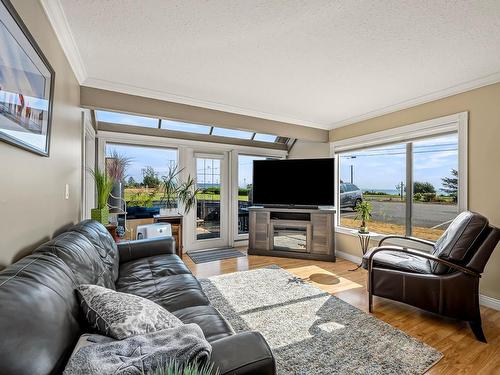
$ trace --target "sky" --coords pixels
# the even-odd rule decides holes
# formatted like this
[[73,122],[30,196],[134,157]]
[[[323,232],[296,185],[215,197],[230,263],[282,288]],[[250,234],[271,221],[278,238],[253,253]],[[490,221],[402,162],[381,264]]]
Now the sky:
[[[406,169],[405,144],[396,144],[342,154],[340,161],[340,179],[345,182],[350,182],[350,166],[353,165],[354,184],[363,190],[394,190],[396,185],[405,179]],[[432,183],[437,190],[442,188],[442,178],[451,176],[451,169],[458,169],[458,136],[454,134],[413,142],[413,165],[414,181]]]
[[[143,178],[142,169],[147,166],[151,166],[158,172],[160,177],[168,172],[168,165],[177,160],[177,150],[171,149],[118,144],[108,144],[106,150],[106,155],[110,156],[114,150],[119,154],[129,157],[131,160],[126,172],[126,181],[129,177],[133,177],[136,182],[142,182]],[[207,183],[211,184],[219,182],[218,174],[221,172],[217,169],[219,165],[218,161],[207,163],[199,160],[197,164],[197,175],[199,183]],[[266,157],[240,155],[239,160],[239,170],[238,183],[239,187],[245,187],[252,182],[252,170],[253,160],[262,160]]]
[[172,149],[149,147],[141,147],[132,145],[112,144],[108,144],[106,150],[107,156],[110,156],[113,151],[116,151],[118,154],[126,156],[130,158],[130,163],[126,171],[126,181],[129,177],[133,177],[136,182],[142,182],[143,178],[142,169],[147,166],[151,166],[158,172],[160,177],[168,172],[168,166],[177,161],[177,150]]

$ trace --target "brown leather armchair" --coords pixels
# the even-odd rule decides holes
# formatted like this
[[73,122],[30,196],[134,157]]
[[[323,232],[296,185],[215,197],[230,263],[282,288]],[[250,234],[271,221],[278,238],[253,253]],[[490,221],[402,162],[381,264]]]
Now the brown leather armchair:
[[[372,312],[373,295],[399,301],[441,315],[467,321],[478,340],[486,342],[481,323],[479,304],[479,280],[489,258],[500,239],[500,229],[490,225],[485,217],[477,213],[466,211],[459,214],[443,234],[435,243],[411,237],[395,236],[388,236],[381,239],[378,246],[369,250],[363,257],[363,266],[368,272],[369,311]],[[391,246],[382,244],[389,239],[399,239],[409,245],[417,243],[428,245],[433,251],[428,253],[403,246]]]

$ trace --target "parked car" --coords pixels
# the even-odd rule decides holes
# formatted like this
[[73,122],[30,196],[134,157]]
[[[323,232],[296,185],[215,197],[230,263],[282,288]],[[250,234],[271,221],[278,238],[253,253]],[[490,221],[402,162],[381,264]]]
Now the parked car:
[[361,190],[355,185],[350,183],[340,183],[340,208],[346,208],[350,207],[350,208],[354,209],[358,203],[361,203],[363,199],[363,195]]

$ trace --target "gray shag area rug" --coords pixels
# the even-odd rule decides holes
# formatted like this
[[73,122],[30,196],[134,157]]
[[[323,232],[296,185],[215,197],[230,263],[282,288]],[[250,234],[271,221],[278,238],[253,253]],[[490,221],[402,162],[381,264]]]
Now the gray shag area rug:
[[231,324],[236,332],[254,330],[261,332],[271,347],[276,358],[279,375],[366,374],[374,375],[399,374],[422,374],[442,358],[442,354],[433,348],[378,319],[304,281],[279,267],[275,266],[266,268],[217,276],[200,280],[203,288],[212,303]]

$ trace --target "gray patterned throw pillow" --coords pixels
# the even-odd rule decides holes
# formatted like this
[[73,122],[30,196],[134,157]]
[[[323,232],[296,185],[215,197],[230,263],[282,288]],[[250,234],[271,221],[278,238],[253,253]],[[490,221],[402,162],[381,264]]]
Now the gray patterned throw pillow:
[[130,294],[118,292],[96,285],[83,284],[78,287],[77,292],[80,298],[81,305],[85,316],[89,323],[102,334],[120,340],[134,335],[147,333],[179,326],[183,324],[179,319],[159,305],[147,299]]

